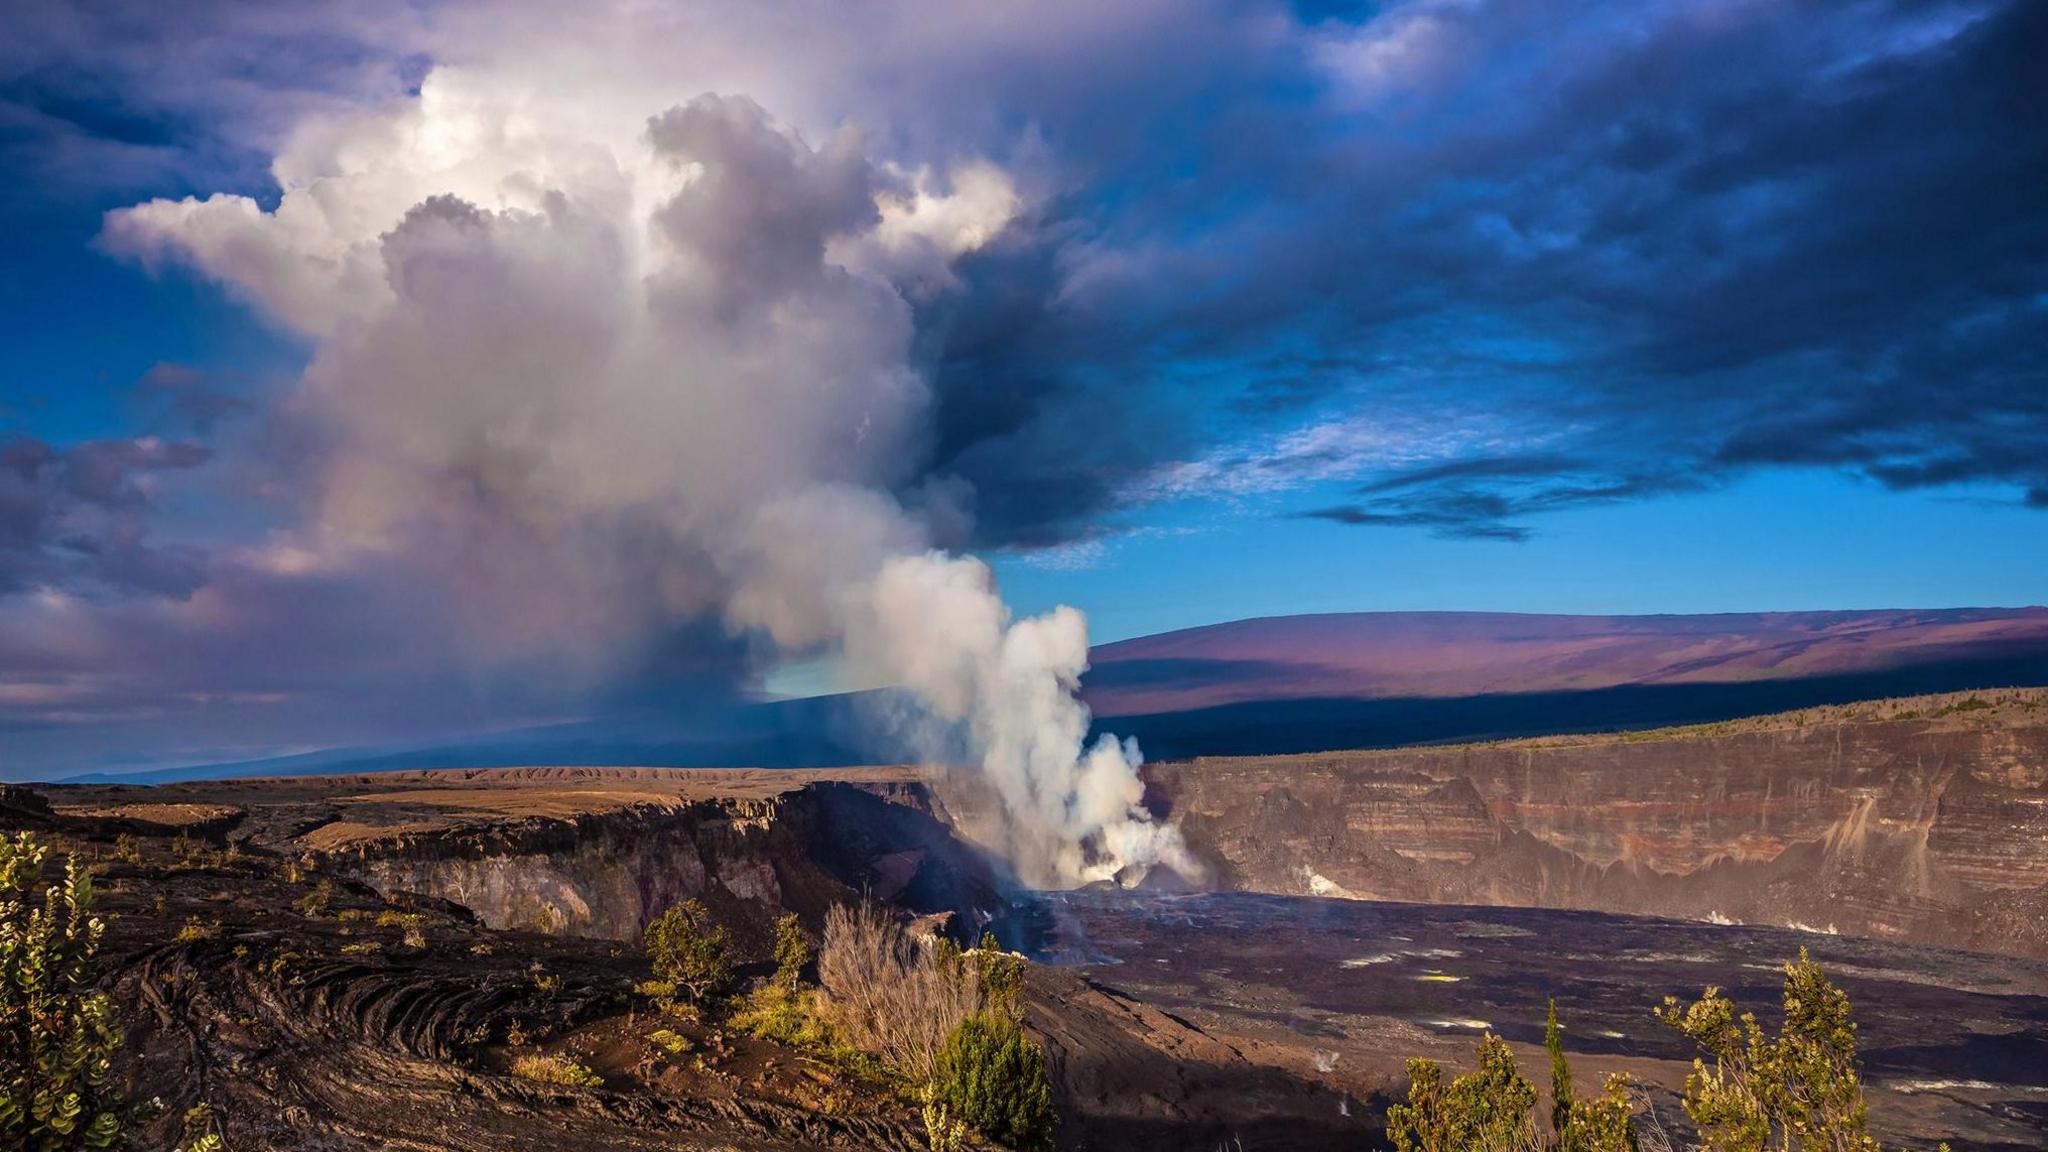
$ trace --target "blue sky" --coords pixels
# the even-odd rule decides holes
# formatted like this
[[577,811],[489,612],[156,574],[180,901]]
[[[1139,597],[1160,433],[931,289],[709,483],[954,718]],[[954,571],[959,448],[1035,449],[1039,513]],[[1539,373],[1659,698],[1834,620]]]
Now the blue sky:
[[1439,610],[1628,614],[2033,604],[2040,600],[2045,547],[2036,512],[1994,498],[1895,493],[1827,471],[1775,472],[1710,493],[1561,514],[1524,543],[1512,545],[1445,539],[1411,527],[1360,533],[1309,519],[1225,516],[1188,522],[1195,532],[1129,538],[1086,567],[1066,570],[1013,560],[1000,565],[1005,588],[1021,611],[1065,601],[1088,604],[1094,637],[1111,640],[1230,619],[1304,612]]
[[675,695],[815,683],[783,671],[837,651],[844,622],[819,624],[878,555],[927,548],[987,558],[1018,613],[1082,607],[1097,641],[1258,614],[1419,608],[1614,613],[2041,603],[2048,549],[2048,105],[2048,14],[2025,0],[1876,0],[1855,4],[1441,0],[1336,7],[1251,3],[993,6],[937,18],[915,3],[842,14],[729,4],[378,3],[287,11],[236,1],[80,8],[32,1],[0,58],[0,348],[0,771],[152,764],[411,738],[659,706]]

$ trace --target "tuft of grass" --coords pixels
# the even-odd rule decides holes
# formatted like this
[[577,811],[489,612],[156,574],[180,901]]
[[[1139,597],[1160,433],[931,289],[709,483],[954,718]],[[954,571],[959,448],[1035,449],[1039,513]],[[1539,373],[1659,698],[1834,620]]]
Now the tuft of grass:
[[758,1038],[769,1039],[793,1046],[821,1049],[831,1046],[831,1036],[818,1010],[815,990],[787,986],[779,981],[759,984],[740,1002],[730,1019],[730,1024]]
[[219,923],[209,924],[203,923],[195,916],[190,916],[182,926],[174,938],[179,942],[194,942],[213,938],[219,935]]
[[602,1078],[589,1068],[567,1057],[526,1052],[514,1058],[510,1069],[513,1075],[538,1082],[573,1087],[601,1087],[604,1083]]
[[334,888],[331,880],[322,878],[313,890],[295,902],[294,907],[303,917],[312,918],[326,914],[331,906]]
[[671,1056],[679,1056],[691,1050],[695,1046],[691,1040],[668,1029],[659,1029],[647,1034],[646,1039],[658,1048]]

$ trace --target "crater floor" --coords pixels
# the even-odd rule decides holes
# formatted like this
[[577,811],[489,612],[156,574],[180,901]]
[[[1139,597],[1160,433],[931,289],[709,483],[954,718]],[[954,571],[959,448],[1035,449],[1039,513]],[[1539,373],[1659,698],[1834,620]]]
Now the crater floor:
[[1477,1037],[1488,1028],[1516,1044],[1526,1076],[1544,1078],[1541,1044],[1546,1000],[1555,996],[1578,1076],[1589,1084],[1622,1070],[1643,1080],[1667,1125],[1681,1116],[1676,1095],[1693,1056],[1685,1040],[1656,1023],[1650,1010],[1666,996],[1695,997],[1710,983],[1775,1027],[1782,963],[1805,947],[1854,1002],[1875,1127],[1890,1145],[2020,1152],[2048,1146],[2048,963],[1806,932],[1558,910],[1404,904],[1236,893],[1183,895],[1088,890],[1045,894],[1057,917],[1058,955],[1090,977],[1330,1089],[1339,1109],[1377,1112],[1407,1056],[1468,1062]]

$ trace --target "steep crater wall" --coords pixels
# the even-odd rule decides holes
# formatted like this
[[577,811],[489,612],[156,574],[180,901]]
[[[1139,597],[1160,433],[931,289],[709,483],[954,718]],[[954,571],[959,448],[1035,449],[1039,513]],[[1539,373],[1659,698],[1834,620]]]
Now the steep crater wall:
[[2048,955],[2048,722],[2031,709],[2017,719],[1966,725],[1913,719],[1795,723],[1733,730],[1687,730],[1664,735],[1273,757],[1204,759],[1147,766],[1151,794],[1211,868],[1210,883],[1224,889],[1414,901],[1576,908],[1793,926],[2036,956]]
[[330,866],[391,896],[414,894],[461,905],[488,927],[636,941],[651,918],[687,899],[700,899],[736,934],[743,949],[765,951],[775,917],[793,911],[815,928],[830,906],[867,896],[929,918],[933,927],[961,934],[1011,927],[1013,887],[994,865],[957,839],[926,809],[921,789],[906,787],[883,791],[821,782],[775,796],[635,804],[615,810],[564,817],[533,817],[358,838],[323,851]]

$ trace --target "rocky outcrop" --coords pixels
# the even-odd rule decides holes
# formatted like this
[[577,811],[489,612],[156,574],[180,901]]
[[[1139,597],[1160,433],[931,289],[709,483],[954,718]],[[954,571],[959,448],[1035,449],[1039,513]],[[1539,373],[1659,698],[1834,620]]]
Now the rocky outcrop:
[[1280,757],[1207,759],[1147,766],[1150,787],[1223,888],[1402,900],[1578,908],[1797,926],[2048,956],[2041,916],[2048,908],[2048,717],[2037,694],[2022,694],[1980,718],[1970,709],[1943,717],[1859,718],[1840,710],[1790,715],[1780,721],[1614,737]]
[[[206,1102],[229,1147],[329,1152],[370,1148],[426,1152],[644,1152],[688,1147],[784,1152],[822,1148],[909,1152],[924,1146],[915,1107],[777,1045],[719,1029],[715,1023],[656,1013],[631,988],[646,975],[644,958],[603,941],[494,932],[448,910],[388,903],[362,885],[290,870],[258,852],[186,862],[160,842],[143,841],[136,862],[110,863],[100,870],[103,907],[113,917],[102,959],[127,1032],[116,1074],[129,1100],[128,1137],[137,1148],[171,1148],[187,1107]],[[515,1054],[555,1055],[592,1068],[592,1083],[571,1087],[515,1075]],[[687,1042],[690,1060],[669,1060],[645,1038],[656,1027],[672,1028]]]
[[[229,1146],[323,1152],[357,1148],[545,1152],[641,1152],[677,1148],[914,1152],[926,1144],[919,1108],[883,1080],[820,1051],[753,1035],[718,1012],[672,1011],[642,990],[651,970],[640,948],[618,944],[669,901],[700,897],[738,938],[743,977],[764,976],[768,925],[789,910],[816,924],[827,904],[867,895],[967,932],[1011,918],[1004,879],[932,814],[921,786],[905,781],[732,778],[721,796],[679,777],[562,773],[346,780],[169,792],[180,805],[234,798],[244,817],[221,839],[126,829],[135,797],[97,789],[51,790],[78,811],[61,835],[93,865],[109,931],[101,960],[127,1034],[116,1073],[134,1108],[128,1133],[137,1147],[171,1147],[187,1108],[207,1103]],[[1176,1149],[1267,1133],[1271,1148],[1355,1148],[1366,1115],[1336,1125],[1348,1097],[1067,969],[1033,968],[1024,992],[1028,1023],[1048,1046],[1067,1148]],[[574,1084],[534,1078],[533,1061],[572,1061],[582,1070]]]
[[838,783],[813,783],[779,795],[646,803],[569,817],[531,816],[355,837],[323,854],[334,867],[389,896],[411,892],[461,905],[490,927],[633,941],[662,910],[690,899],[702,900],[739,938],[741,946],[765,951],[775,917],[790,911],[817,926],[830,906],[868,896],[956,926],[963,933],[1008,925],[1011,887],[989,861],[956,839],[924,808],[919,789],[873,790]]

